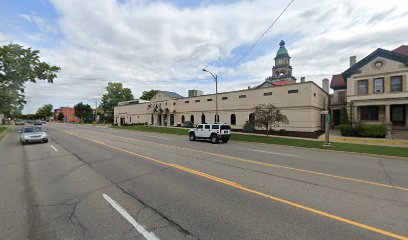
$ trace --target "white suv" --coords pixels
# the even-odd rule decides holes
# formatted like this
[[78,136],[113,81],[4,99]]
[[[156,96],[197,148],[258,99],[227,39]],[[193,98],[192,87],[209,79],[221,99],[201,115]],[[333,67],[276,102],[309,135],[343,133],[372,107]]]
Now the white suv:
[[225,143],[227,143],[228,142],[231,135],[231,128],[229,125],[225,124],[213,123],[215,124],[200,124],[195,128],[189,130],[189,139],[190,141],[194,141],[197,139],[208,139],[214,144],[218,143],[220,140]]

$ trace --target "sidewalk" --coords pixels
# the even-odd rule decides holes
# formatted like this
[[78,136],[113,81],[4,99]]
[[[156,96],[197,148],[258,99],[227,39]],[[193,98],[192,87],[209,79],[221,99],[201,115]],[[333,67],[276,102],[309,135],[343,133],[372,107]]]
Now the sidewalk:
[[[376,145],[387,146],[404,147],[408,147],[408,139],[405,139],[405,136],[408,135],[408,131],[402,133],[394,134],[394,136],[392,139],[378,138],[374,138],[352,137],[347,137],[341,136],[341,134],[339,130],[330,130],[330,142],[356,143],[359,144]],[[319,137],[319,140],[324,141],[325,139],[325,134],[324,134]]]

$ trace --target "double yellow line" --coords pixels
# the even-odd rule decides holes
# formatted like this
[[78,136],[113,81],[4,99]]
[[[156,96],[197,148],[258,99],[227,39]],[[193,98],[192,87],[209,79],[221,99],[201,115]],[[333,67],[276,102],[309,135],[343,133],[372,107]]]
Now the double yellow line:
[[[62,131],[63,132],[104,146],[135,156],[151,161],[164,165],[178,169],[182,171],[186,172],[209,179],[232,187],[238,189],[279,202],[323,216],[367,230],[378,233],[382,235],[390,237],[401,240],[408,240],[408,237],[397,234],[380,229],[361,223],[338,216],[322,211],[296,203],[283,199],[264,193],[242,186],[234,182],[229,181],[225,179],[214,176],[201,172],[188,168],[175,164],[165,162],[133,152],[110,145],[100,141],[88,138],[72,133],[66,131]],[[56,129],[56,130],[61,131],[61,130]]]
[[139,139],[131,138],[120,136],[89,130],[84,130],[86,131],[113,136],[124,139],[138,142],[142,142],[146,143],[153,144],[160,146],[169,147],[177,149],[195,152],[228,159],[238,161],[270,167],[286,169],[294,171],[312,174],[339,179],[367,184],[376,186],[396,189],[404,191],[408,191],[408,188],[379,183],[370,181],[352,178],[325,173],[308,170],[296,168],[291,167],[282,165],[268,163],[262,162],[236,157],[209,152],[188,148],[170,145],[154,142],[147,141]]

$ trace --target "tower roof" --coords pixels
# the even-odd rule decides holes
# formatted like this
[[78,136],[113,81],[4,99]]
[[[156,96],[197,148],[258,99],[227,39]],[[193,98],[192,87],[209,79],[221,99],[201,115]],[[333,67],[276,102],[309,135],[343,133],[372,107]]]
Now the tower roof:
[[290,57],[289,56],[287,49],[285,47],[285,42],[283,40],[279,43],[280,47],[278,51],[277,50],[276,58]]

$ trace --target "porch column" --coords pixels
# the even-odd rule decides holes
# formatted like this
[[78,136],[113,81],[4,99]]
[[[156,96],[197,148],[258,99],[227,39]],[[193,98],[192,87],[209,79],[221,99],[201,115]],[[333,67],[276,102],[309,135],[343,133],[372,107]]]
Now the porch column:
[[385,105],[385,123],[387,124],[391,124],[390,113],[390,105]]
[[357,106],[353,106],[352,108],[353,114],[352,113],[353,117],[352,122],[353,124],[358,122],[358,108]]
[[392,125],[390,117],[390,105],[385,105],[385,125],[387,129],[387,133],[386,137],[387,139],[391,139],[392,137]]

